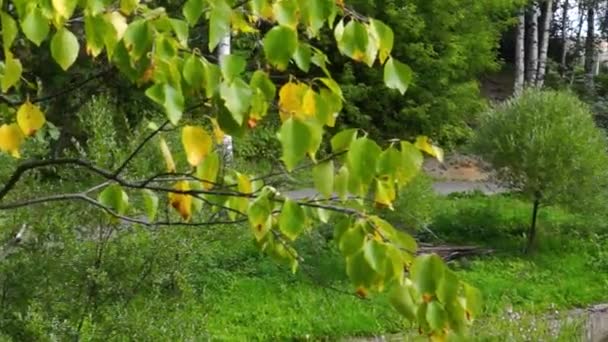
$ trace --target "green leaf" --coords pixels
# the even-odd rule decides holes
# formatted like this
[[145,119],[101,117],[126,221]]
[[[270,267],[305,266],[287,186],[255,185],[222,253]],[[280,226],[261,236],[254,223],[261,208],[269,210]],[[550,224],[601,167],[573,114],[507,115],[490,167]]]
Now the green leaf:
[[430,327],[434,331],[442,331],[446,327],[447,321],[447,314],[441,303],[435,301],[431,301],[428,305],[426,313],[426,319]]
[[220,167],[220,159],[218,154],[215,150],[209,154],[197,168],[196,174],[198,178],[202,181],[202,185],[204,189],[208,190],[212,188],[216,182]]
[[183,47],[187,47],[188,45],[188,35],[189,37],[188,25],[187,23],[181,20],[175,19],[170,19],[170,21],[172,28],[175,33],[178,40]]
[[2,26],[2,37],[3,47],[6,55],[13,43],[18,33],[18,28],[16,23],[14,19],[8,14],[4,12],[0,12],[0,18]]
[[217,65],[204,61],[204,82],[205,96],[208,98],[212,98],[218,90],[220,86],[220,81],[221,73],[220,69]]
[[398,61],[393,58],[389,58],[384,67],[384,81],[387,87],[391,89],[397,89],[402,95],[407,91],[408,87],[412,80],[413,75],[412,71],[410,67]]
[[336,154],[342,152],[347,151],[350,147],[352,143],[357,139],[358,129],[350,129],[344,130],[336,134],[330,141],[332,149],[332,153]]
[[258,241],[262,240],[269,231],[271,227],[270,218],[271,220],[271,206],[269,201],[266,196],[261,196],[254,200],[250,205],[247,212],[248,217],[250,225],[255,237]]
[[360,224],[356,224],[356,225],[350,228],[343,233],[339,241],[339,248],[342,253],[345,257],[349,256],[363,249],[364,244],[365,240],[365,236]]
[[348,194],[348,186],[349,172],[347,167],[342,166],[336,175],[334,185],[335,183],[334,190],[341,201],[346,201]]
[[313,178],[316,190],[322,195],[326,198],[330,198],[333,192],[334,182],[334,165],[332,160],[331,160],[318,164],[313,168]]
[[167,115],[169,119],[173,125],[177,125],[179,122],[183,113],[184,107],[184,99],[182,94],[180,90],[176,89],[168,84],[163,85],[164,95],[164,107],[166,111]]
[[286,69],[289,63],[290,58],[296,52],[298,45],[298,40],[296,31],[290,27],[284,26],[274,26],[266,35],[263,41],[264,51],[268,62],[281,71]]
[[231,19],[232,11],[231,7],[227,4],[225,0],[218,0],[213,2],[214,5],[212,9],[210,14],[209,25],[209,40],[208,47],[210,51],[213,51],[224,37],[228,36],[230,33],[230,23]]
[[330,78],[320,78],[319,80],[329,88],[333,93],[337,95],[342,99],[344,99],[342,91],[339,84],[334,80]]
[[417,257],[412,266],[410,272],[411,279],[418,289],[423,295],[430,296],[434,295],[440,281],[444,274],[445,266],[440,257],[435,254],[425,254]]
[[285,26],[290,27],[295,29],[298,23],[299,8],[296,0],[282,0],[274,2],[273,9],[275,17],[279,24]]
[[403,160],[401,153],[395,148],[391,146],[380,154],[377,165],[377,174],[381,177],[388,177],[396,175],[401,168]]
[[256,70],[252,76],[250,83],[251,88],[255,89],[255,88],[259,89],[263,92],[265,97],[267,101],[273,101],[276,95],[276,87],[274,83],[273,83],[265,72],[260,70]]
[[347,257],[346,258],[346,268],[347,274],[352,283],[357,287],[364,288],[368,288],[373,285],[377,275],[365,257],[363,251],[360,251]]
[[452,270],[446,269],[444,275],[441,279],[438,286],[436,293],[437,293],[437,298],[444,304],[457,300],[458,292],[460,286],[460,282],[457,276]]
[[337,222],[334,227],[333,237],[334,239],[337,243],[339,246],[339,242],[344,234],[350,227],[352,223],[351,218],[349,217],[341,217]]
[[385,237],[402,250],[404,250],[412,254],[416,252],[418,248],[416,240],[410,235],[396,229],[387,221],[377,216],[371,216],[370,219],[374,225],[376,229],[380,230]]
[[279,218],[279,227],[282,233],[288,238],[293,241],[303,232],[305,227],[306,217],[304,211],[297,203],[290,199],[286,199],[282,209],[281,214]]
[[416,317],[417,307],[407,287],[403,286],[394,286],[390,292],[389,297],[390,302],[393,307],[402,315],[407,319],[411,321],[415,321]]
[[65,19],[67,19],[71,17],[78,3],[78,0],[51,0],[54,9],[57,14]]
[[345,55],[356,61],[361,61],[365,58],[369,40],[367,29],[363,24],[355,20],[352,20],[345,25],[342,33],[337,35],[337,41],[340,52]]
[[401,167],[398,171],[398,179],[401,185],[405,185],[419,173],[421,169],[423,162],[424,158],[421,151],[412,144],[408,142],[401,142],[401,148],[402,162]]
[[120,3],[120,11],[125,14],[128,15],[132,14],[134,10],[138,7],[140,0],[121,0]]
[[297,66],[303,71],[308,72],[310,68],[312,51],[310,45],[303,43],[299,43],[296,51],[293,57],[295,61]]
[[371,239],[373,240],[367,240],[364,245],[364,254],[365,258],[374,271],[380,274],[384,274],[386,266],[387,260],[387,245],[378,241]]
[[196,24],[203,13],[204,9],[204,0],[187,0],[182,9],[182,12],[187,21],[190,26],[194,26]]
[[[359,180],[363,186],[369,185],[374,178],[375,174],[375,166],[381,151],[380,147],[373,141],[365,137],[363,137],[356,140],[352,143],[349,151],[347,154],[347,162],[351,176]],[[362,195],[361,193],[357,193],[358,195]]]
[[375,37],[379,45],[379,60],[382,65],[390,55],[393,48],[394,42],[394,34],[391,28],[382,22],[375,19],[370,19],[370,26],[372,33]]
[[470,317],[474,317],[478,316],[482,311],[482,297],[481,292],[477,289],[467,284],[464,284],[464,296],[466,300],[466,309]]
[[182,72],[184,80],[191,86],[195,89],[202,89],[205,77],[204,72],[204,65],[201,59],[197,55],[192,54],[185,60]]
[[140,19],[129,24],[127,29],[124,34],[123,39],[125,46],[129,52],[129,54],[134,61],[138,60],[152,48],[154,35],[148,21]]
[[22,66],[21,62],[17,59],[13,57],[12,53],[9,52],[6,57],[4,68],[4,74],[2,78],[1,83],[2,92],[5,93],[12,87],[16,85],[19,81],[21,77],[22,73]]
[[331,13],[333,2],[330,0],[309,0],[309,20],[308,24],[310,29],[313,36],[317,36],[319,31],[320,30]]
[[96,57],[100,54],[104,47],[105,43],[104,37],[107,29],[112,29],[107,27],[106,23],[102,16],[85,16],[84,23],[85,27],[86,43],[87,43],[86,48],[88,53],[94,57]]
[[120,215],[125,214],[128,208],[128,196],[118,184],[114,184],[107,187],[102,191],[98,197],[98,201],[104,206],[108,208],[114,212]]
[[50,28],[49,25],[49,20],[44,16],[39,8],[37,6],[33,7],[29,7],[30,9],[25,16],[21,24],[22,29],[25,36],[37,46],[40,46],[43,40],[48,36]]
[[159,200],[157,195],[152,191],[147,189],[143,189],[143,195],[144,205],[147,217],[149,222],[154,222],[156,217],[158,208]]
[[285,164],[288,171],[292,171],[297,164],[304,158],[312,142],[312,138],[309,126],[300,120],[295,118],[290,118],[284,122],[279,132],[279,139],[282,145],[282,156],[281,158]]
[[51,53],[53,58],[61,67],[65,72],[76,60],[79,53],[80,46],[76,37],[72,32],[65,28],[61,28],[58,32],[56,32],[51,41]]
[[224,79],[230,82],[244,72],[246,68],[246,62],[245,58],[239,55],[229,54],[231,55],[222,55],[220,58],[220,63],[222,75]]
[[232,115],[234,120],[238,125],[242,125],[245,118],[245,114],[249,111],[253,94],[248,84],[238,77],[233,82],[222,82],[220,89],[220,96],[225,101],[225,105]]

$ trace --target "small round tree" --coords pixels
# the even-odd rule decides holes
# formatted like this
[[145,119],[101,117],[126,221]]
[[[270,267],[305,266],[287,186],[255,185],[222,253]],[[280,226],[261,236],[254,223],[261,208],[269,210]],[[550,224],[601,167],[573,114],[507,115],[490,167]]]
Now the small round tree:
[[536,218],[541,205],[558,204],[576,208],[588,207],[600,193],[606,180],[606,171],[608,164],[605,134],[595,124],[591,113],[587,106],[571,93],[530,89],[519,96],[504,103],[484,116],[474,144],[474,149],[495,168],[498,174],[497,178],[507,187],[521,191],[534,204],[526,251],[530,250],[534,242],[536,233]]

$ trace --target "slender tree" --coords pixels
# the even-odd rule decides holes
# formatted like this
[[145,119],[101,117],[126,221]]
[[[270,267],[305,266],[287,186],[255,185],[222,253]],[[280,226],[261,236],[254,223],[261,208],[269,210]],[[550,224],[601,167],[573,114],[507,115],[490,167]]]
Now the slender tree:
[[588,4],[587,13],[587,34],[585,44],[585,62],[584,66],[586,78],[585,82],[587,89],[589,93],[593,92],[594,82],[593,83],[594,73],[594,66],[596,50],[595,45],[595,19],[597,2],[595,0],[591,0]]
[[[230,33],[226,34],[220,41],[218,45],[218,49],[217,53],[218,55],[218,59],[221,63],[222,60],[222,56],[227,56],[231,54],[231,37]],[[233,145],[232,136],[225,134],[223,139],[222,146],[222,153],[224,160],[228,162],[233,159]]]
[[569,4],[569,0],[564,0],[562,7],[562,25],[561,27],[562,31],[561,42],[562,48],[560,62],[560,74],[564,77],[567,65],[568,39],[569,9],[570,11]]
[[525,31],[526,19],[525,10],[522,10],[518,18],[518,24],[516,34],[516,46],[515,57],[516,61],[515,66],[516,66],[515,73],[515,82],[514,91],[516,95],[520,94],[524,88],[525,78]]
[[545,11],[542,30],[542,38],[540,46],[540,50],[538,60],[538,67],[536,79],[536,87],[543,87],[546,71],[547,63],[547,58],[549,43],[550,29],[551,23],[553,16],[553,0],[545,0]]
[[532,3],[530,8],[529,19],[529,29],[527,33],[528,37],[527,65],[526,72],[526,84],[534,86],[536,83],[536,79],[538,67],[538,49],[539,51],[538,32],[539,4],[536,1]]

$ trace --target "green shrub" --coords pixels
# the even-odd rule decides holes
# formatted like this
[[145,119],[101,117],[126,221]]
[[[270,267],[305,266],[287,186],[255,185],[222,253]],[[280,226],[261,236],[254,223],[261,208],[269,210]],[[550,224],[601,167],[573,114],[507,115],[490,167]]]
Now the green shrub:
[[602,205],[608,158],[606,154],[606,139],[603,133],[595,124],[589,108],[572,93],[553,91],[544,91],[533,89],[525,92],[519,97],[508,101],[486,115],[474,143],[474,149],[498,171],[498,179],[507,186],[520,191],[524,196],[534,203],[533,217],[528,236],[528,248],[534,242],[536,215],[540,206],[558,203],[568,207],[589,209],[596,205]]

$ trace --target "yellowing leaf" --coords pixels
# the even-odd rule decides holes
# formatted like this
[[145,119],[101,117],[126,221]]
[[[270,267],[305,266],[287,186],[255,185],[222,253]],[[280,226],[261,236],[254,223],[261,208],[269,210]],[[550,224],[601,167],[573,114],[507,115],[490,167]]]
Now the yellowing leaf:
[[216,142],[216,143],[221,144],[223,141],[225,135],[224,131],[220,128],[219,124],[216,118],[210,118],[213,128],[213,132]]
[[444,158],[444,151],[440,148],[436,146],[431,144],[428,137],[424,136],[420,136],[416,138],[415,147],[424,152],[425,152],[434,157],[441,162],[443,162]]
[[303,98],[307,88],[306,84],[289,82],[282,87],[279,92],[279,107],[282,121],[286,121],[289,117],[294,116],[301,111],[303,103]]
[[46,121],[45,117],[40,108],[27,101],[20,107],[17,113],[17,122],[22,131],[25,136],[31,136],[35,134],[39,129],[43,127]]
[[160,138],[160,148],[164,159],[166,164],[167,172],[172,173],[176,172],[176,167],[170,150],[164,138]]
[[5,124],[0,127],[0,151],[11,153],[16,159],[20,157],[19,149],[24,139],[23,133],[17,124],[11,124],[9,125]]
[[305,94],[302,101],[302,113],[307,116],[312,117],[316,116],[316,102],[317,104],[316,98],[317,94],[310,87],[305,93]]
[[[185,221],[190,221],[192,214],[192,196],[190,195],[178,193],[169,193],[169,202],[172,207],[177,210],[180,215]],[[184,191],[182,192],[190,191],[190,186],[189,182],[185,181],[180,181],[175,185],[174,189],[178,191]]]
[[196,168],[210,152],[213,144],[212,140],[208,133],[201,127],[191,126],[185,126],[182,131],[182,141],[187,157],[189,163]]
[[66,19],[70,18],[72,15],[78,2],[77,0],[52,0],[52,4],[57,14]]
[[215,184],[219,170],[220,162],[218,153],[214,151],[207,156],[197,168],[196,176],[201,180],[203,189],[208,190],[212,189]]

